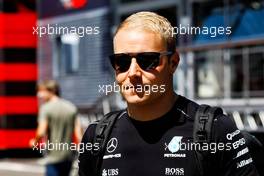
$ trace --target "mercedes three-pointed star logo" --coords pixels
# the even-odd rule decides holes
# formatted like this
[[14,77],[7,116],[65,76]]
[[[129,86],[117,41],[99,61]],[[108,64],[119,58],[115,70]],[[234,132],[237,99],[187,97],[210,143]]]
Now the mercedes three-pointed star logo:
[[115,151],[116,147],[117,149],[118,144],[118,140],[116,138],[112,138],[108,141],[107,146],[107,150],[110,154],[111,153],[114,151]]

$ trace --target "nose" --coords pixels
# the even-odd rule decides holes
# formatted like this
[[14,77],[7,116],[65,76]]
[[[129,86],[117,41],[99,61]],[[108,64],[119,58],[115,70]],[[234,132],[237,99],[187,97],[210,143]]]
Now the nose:
[[135,58],[133,58],[132,57],[130,66],[129,70],[128,77],[137,77],[141,76],[141,73],[139,65],[137,63]]

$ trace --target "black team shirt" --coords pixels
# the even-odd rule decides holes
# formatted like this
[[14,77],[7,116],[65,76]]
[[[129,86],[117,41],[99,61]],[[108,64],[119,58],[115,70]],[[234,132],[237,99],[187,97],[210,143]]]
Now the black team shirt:
[[[101,176],[161,176],[174,175],[195,176],[199,176],[199,165],[197,161],[195,147],[192,142],[193,138],[193,120],[196,110],[199,105],[179,95],[173,108],[162,117],[147,122],[137,121],[128,116],[126,112],[117,120],[109,139],[100,172]],[[227,116],[223,116],[214,123],[214,131],[213,133],[216,143],[206,144],[198,146],[210,153],[204,170],[206,175],[215,176],[257,176],[253,162],[243,137],[231,119]],[[79,155],[79,172],[80,176],[91,176],[91,150],[86,150]],[[92,143],[96,124],[92,124],[87,129],[83,137],[82,144]]]

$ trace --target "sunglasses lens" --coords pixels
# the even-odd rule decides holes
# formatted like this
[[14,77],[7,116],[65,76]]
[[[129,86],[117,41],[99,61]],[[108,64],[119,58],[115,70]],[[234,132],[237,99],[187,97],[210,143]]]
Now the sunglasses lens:
[[141,68],[141,69],[145,70],[149,70],[155,68],[159,65],[160,58],[160,54],[158,53],[150,52],[146,53],[148,52],[144,53],[142,53],[138,54],[137,58],[137,62]]
[[[160,59],[160,53],[152,52],[146,52],[144,53],[139,53],[132,57],[136,57],[137,62],[141,69],[145,70],[146,71],[155,68],[159,65]],[[128,70],[130,66],[132,56],[128,55],[130,54],[121,53],[119,54],[114,54],[110,56],[110,60],[113,67],[116,71],[124,72]]]
[[121,72],[124,72],[128,70],[130,66],[131,62],[131,57],[127,54],[113,54],[115,55],[111,55],[110,58],[111,63],[114,69]]

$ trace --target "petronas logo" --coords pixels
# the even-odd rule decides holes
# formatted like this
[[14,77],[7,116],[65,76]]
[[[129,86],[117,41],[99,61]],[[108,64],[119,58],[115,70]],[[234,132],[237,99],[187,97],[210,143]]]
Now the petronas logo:
[[173,153],[177,152],[180,148],[180,144],[183,137],[181,136],[174,136],[168,145],[168,147],[169,151]]

